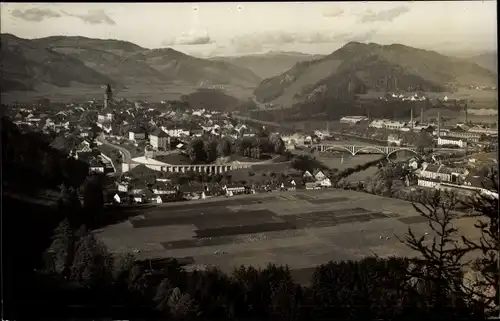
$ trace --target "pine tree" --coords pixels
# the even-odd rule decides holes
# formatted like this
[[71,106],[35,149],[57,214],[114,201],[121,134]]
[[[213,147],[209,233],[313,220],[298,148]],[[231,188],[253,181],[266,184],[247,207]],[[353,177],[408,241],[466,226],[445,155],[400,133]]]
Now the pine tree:
[[422,256],[415,261],[416,267],[409,273],[423,284],[424,293],[422,293],[423,304],[429,308],[428,312],[434,315],[440,315],[452,313],[462,313],[457,308],[462,305],[464,299],[461,289],[463,270],[466,263],[463,259],[465,254],[458,244],[459,237],[458,230],[452,222],[457,217],[454,213],[459,202],[456,195],[451,192],[433,191],[421,195],[417,203],[412,204],[419,214],[428,220],[428,224],[432,231],[432,241],[428,243],[428,238],[424,235],[417,237],[409,227],[404,240],[399,240]]
[[464,247],[464,251],[470,253],[474,252],[481,253],[481,257],[475,260],[473,265],[473,269],[478,272],[478,276],[473,285],[466,287],[466,291],[482,304],[492,313],[497,309],[496,316],[499,312],[500,302],[500,264],[499,260],[500,242],[500,217],[498,205],[498,168],[492,168],[486,176],[486,180],[485,185],[494,193],[478,193],[465,202],[467,206],[471,208],[471,212],[468,216],[479,219],[475,225],[475,227],[480,230],[481,235],[479,240],[473,240],[467,236],[462,236]]

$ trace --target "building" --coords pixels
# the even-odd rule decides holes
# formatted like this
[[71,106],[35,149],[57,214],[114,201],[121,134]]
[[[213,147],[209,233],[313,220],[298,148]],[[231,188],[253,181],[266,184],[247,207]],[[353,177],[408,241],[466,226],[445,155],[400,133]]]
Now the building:
[[317,181],[321,181],[327,178],[327,176],[323,173],[324,172],[320,170],[316,170],[313,175],[314,177]]
[[442,165],[424,164],[418,175],[418,186],[433,188],[437,186],[438,183],[443,182],[452,182],[452,174],[451,170]]
[[383,120],[374,120],[370,123],[369,127],[374,128],[380,129],[385,128],[385,121]]
[[407,124],[404,122],[395,121],[383,119],[381,120],[375,120],[370,123],[369,127],[373,128],[384,129],[397,130],[401,130],[406,127]]
[[438,146],[452,145],[461,148],[466,148],[467,146],[467,141],[463,139],[447,136],[443,136],[445,137],[438,137],[438,143],[437,141]]
[[485,128],[478,126],[476,126],[469,129],[468,132],[474,133],[483,134],[491,136],[498,136],[498,129]]
[[422,168],[417,175],[418,177],[418,185],[424,187],[437,188],[441,184],[454,184],[459,185],[463,183],[464,179],[469,173],[467,170],[457,168],[453,169],[446,167],[443,165],[436,165],[424,163],[422,166]]
[[157,129],[157,130],[149,135],[149,140],[150,144],[154,150],[168,150],[170,147],[170,136],[162,130],[161,129]]
[[133,131],[129,131],[129,140],[135,141],[144,140],[146,139],[146,134],[144,131],[138,130],[131,130]]
[[104,96],[104,109],[106,109],[111,106],[110,105],[113,98],[113,93],[110,85],[109,83],[106,87],[106,90]]
[[162,126],[162,130],[166,132],[170,137],[177,137],[186,136],[190,136],[190,132],[189,130],[181,129],[167,129],[163,127]]
[[362,122],[363,121],[367,121],[368,119],[368,117],[362,116],[345,116],[340,119],[341,124],[342,123],[354,124],[358,124]]
[[109,112],[107,113],[99,113],[98,116],[98,122],[102,123],[103,122],[111,122],[113,119],[113,114]]
[[401,146],[402,140],[402,139],[395,135],[388,135],[387,141],[389,145],[392,145]]
[[479,142],[481,138],[481,134],[476,132],[474,132],[466,131],[460,128],[455,128],[457,129],[452,129],[448,132],[446,136],[452,137],[455,138],[460,138],[465,140],[469,142]]
[[405,122],[393,121],[386,121],[384,124],[386,129],[395,130],[401,130],[406,127],[406,123]]

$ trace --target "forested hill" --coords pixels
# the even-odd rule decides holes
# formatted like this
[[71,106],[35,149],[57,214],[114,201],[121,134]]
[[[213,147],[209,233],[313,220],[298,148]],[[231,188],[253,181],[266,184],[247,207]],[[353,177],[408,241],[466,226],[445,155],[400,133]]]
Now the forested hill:
[[278,76],[263,81],[255,90],[255,95],[258,101],[289,107],[293,105],[312,101],[320,103],[325,100],[332,99],[346,99],[357,94],[363,94],[369,91],[422,91],[439,92],[452,89],[458,86],[468,86],[472,84],[483,85],[496,85],[496,74],[472,62],[439,54],[435,52],[397,44],[389,45],[367,44],[351,42],[327,56],[316,60],[299,62],[294,67]]

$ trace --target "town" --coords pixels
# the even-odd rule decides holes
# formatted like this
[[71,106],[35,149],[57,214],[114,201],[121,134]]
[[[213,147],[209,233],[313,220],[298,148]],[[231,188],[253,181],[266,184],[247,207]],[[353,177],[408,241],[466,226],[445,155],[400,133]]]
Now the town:
[[[403,180],[407,189],[413,191],[417,188],[450,189],[465,193],[485,189],[480,180],[482,167],[498,162],[495,157],[498,144],[498,129],[479,125],[458,123],[453,126],[441,126],[440,118],[425,122],[423,110],[419,119],[413,119],[413,111],[408,121],[369,118],[362,116],[346,116],[337,121],[335,131],[318,129],[311,132],[292,132],[275,127],[273,132],[265,126],[255,122],[238,120],[228,113],[205,110],[193,110],[179,101],[151,103],[144,101],[131,101],[114,99],[112,88],[108,84],[102,99],[79,104],[54,104],[46,99],[32,105],[13,105],[5,109],[7,114],[21,130],[40,132],[52,138],[50,146],[88,164],[90,173],[106,175],[108,180],[115,181],[106,192],[106,202],[115,204],[132,203],[158,203],[263,192],[337,187],[339,173],[318,161],[323,156],[347,153],[356,154],[348,145],[359,150],[359,154],[389,154],[382,147],[391,146],[393,151],[411,152],[402,165],[411,170]],[[347,185],[357,185],[367,182],[355,181]]]

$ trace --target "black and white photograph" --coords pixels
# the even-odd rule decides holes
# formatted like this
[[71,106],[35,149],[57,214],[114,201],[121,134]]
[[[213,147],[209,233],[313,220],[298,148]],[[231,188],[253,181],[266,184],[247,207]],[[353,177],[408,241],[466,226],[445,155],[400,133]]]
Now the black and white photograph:
[[500,222],[499,205],[497,1],[372,1],[332,2],[307,1],[299,2],[109,2],[41,3],[1,2],[0,7],[0,65],[1,137],[2,320],[195,320],[205,321],[436,320],[482,320],[500,317]]

